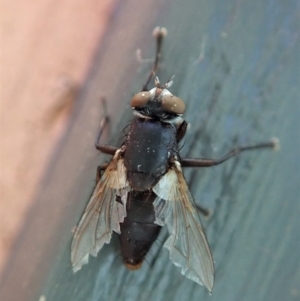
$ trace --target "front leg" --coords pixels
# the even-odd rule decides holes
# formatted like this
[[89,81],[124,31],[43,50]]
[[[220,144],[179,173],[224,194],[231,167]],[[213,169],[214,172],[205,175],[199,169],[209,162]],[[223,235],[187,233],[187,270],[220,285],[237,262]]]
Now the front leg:
[[115,153],[118,149],[117,147],[112,146],[108,145],[104,145],[96,144],[96,149],[102,152],[103,153],[111,155],[114,155]]
[[108,126],[110,122],[109,115],[107,114],[106,101],[104,98],[101,98],[103,109],[104,113],[101,119],[100,124],[99,135],[98,133],[97,139],[95,145],[96,149],[102,152],[103,153],[111,155],[114,155],[117,149],[117,147],[106,145],[104,145],[100,144],[100,140],[104,130]]
[[279,139],[275,138],[271,140],[271,141],[254,145],[246,146],[242,147],[238,147],[232,150],[226,154],[226,155],[219,159],[197,159],[185,158],[181,159],[181,166],[184,167],[208,167],[220,164],[237,155],[245,151],[261,149],[270,148],[275,149],[275,150],[279,148]]
[[161,56],[161,50],[163,39],[167,34],[167,32],[165,28],[156,27],[153,32],[153,34],[156,39],[156,52],[154,64],[150,73],[147,80],[142,89],[142,91],[149,91],[148,86],[153,76],[156,72],[158,68],[159,60]]

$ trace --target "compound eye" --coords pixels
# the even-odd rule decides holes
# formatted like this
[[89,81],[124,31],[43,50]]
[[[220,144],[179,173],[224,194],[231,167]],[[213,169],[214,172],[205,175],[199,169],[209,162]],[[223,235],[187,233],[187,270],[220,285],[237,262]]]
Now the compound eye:
[[163,110],[171,113],[178,114],[183,114],[185,111],[185,105],[183,101],[179,98],[173,95],[164,95],[162,98],[162,106]]
[[151,95],[149,91],[143,91],[145,92],[140,92],[134,95],[132,99],[131,100],[131,107],[141,107],[146,105],[150,99]]

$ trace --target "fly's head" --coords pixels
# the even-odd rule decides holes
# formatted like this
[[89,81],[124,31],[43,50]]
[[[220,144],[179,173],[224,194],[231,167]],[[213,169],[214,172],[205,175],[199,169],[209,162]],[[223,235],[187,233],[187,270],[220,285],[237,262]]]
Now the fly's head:
[[155,77],[155,87],[149,91],[143,91],[138,93],[132,98],[131,102],[131,106],[134,111],[135,115],[141,118],[150,119],[154,119],[159,120],[163,122],[171,123],[176,125],[181,124],[183,120],[182,116],[185,110],[185,105],[183,101],[179,98],[173,95],[168,89],[173,83],[172,79],[163,85],[160,85],[158,77]]

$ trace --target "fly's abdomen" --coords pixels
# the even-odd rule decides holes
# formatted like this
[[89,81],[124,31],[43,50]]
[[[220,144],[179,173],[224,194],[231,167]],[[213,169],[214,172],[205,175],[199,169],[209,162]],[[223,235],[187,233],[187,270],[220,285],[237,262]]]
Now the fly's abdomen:
[[156,196],[153,192],[140,192],[132,191],[129,195],[127,203],[127,215],[123,223],[120,223],[121,232],[120,237],[121,251],[125,265],[130,269],[138,269],[141,265],[146,255],[159,234],[161,227],[155,224],[155,214],[153,206],[153,202]]
[[124,161],[127,171],[127,179],[132,189],[139,191],[144,191],[152,188],[158,181],[163,174],[165,174],[168,169],[169,159],[177,151],[176,130],[174,126],[170,124],[158,121],[146,119],[137,118],[132,122],[128,137],[125,143],[126,149],[124,156]]

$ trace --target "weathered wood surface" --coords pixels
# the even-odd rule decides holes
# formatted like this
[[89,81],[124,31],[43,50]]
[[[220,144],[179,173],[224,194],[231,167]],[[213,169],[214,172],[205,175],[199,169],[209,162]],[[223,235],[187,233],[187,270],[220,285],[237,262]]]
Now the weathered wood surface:
[[[82,92],[69,129],[58,147],[37,195],[35,205],[29,215],[1,282],[1,300],[37,300],[43,295],[47,301],[126,300],[257,300],[300,300],[300,277],[299,254],[300,235],[299,184],[300,175],[299,146],[299,6],[296,1],[156,1],[144,1],[140,9],[137,1],[120,1],[116,7]],[[139,65],[135,57],[135,49],[141,48],[143,57],[151,58],[155,52],[151,31],[156,25],[165,26],[169,33],[164,45],[162,69],[159,75],[163,82],[175,74],[174,85],[170,90],[187,102],[186,120],[192,124],[182,151],[184,156],[218,157],[235,145],[263,141],[277,135],[282,143],[280,152],[267,151],[248,153],[215,168],[198,170],[186,170],[186,177],[196,202],[212,210],[213,214],[209,220],[202,219],[213,254],[216,268],[215,286],[211,296],[204,288],[183,277],[178,269],[169,261],[167,250],[155,246],[141,270],[134,272],[126,270],[120,260],[117,239],[108,245],[79,272],[73,276],[70,263],[71,228],[76,225],[94,186],[96,166],[106,159],[93,148],[101,114],[100,95],[107,97],[111,124],[109,136],[103,137],[103,142],[119,144],[122,128],[127,125],[131,117],[129,102],[132,95],[141,88],[148,71],[147,65]]]

